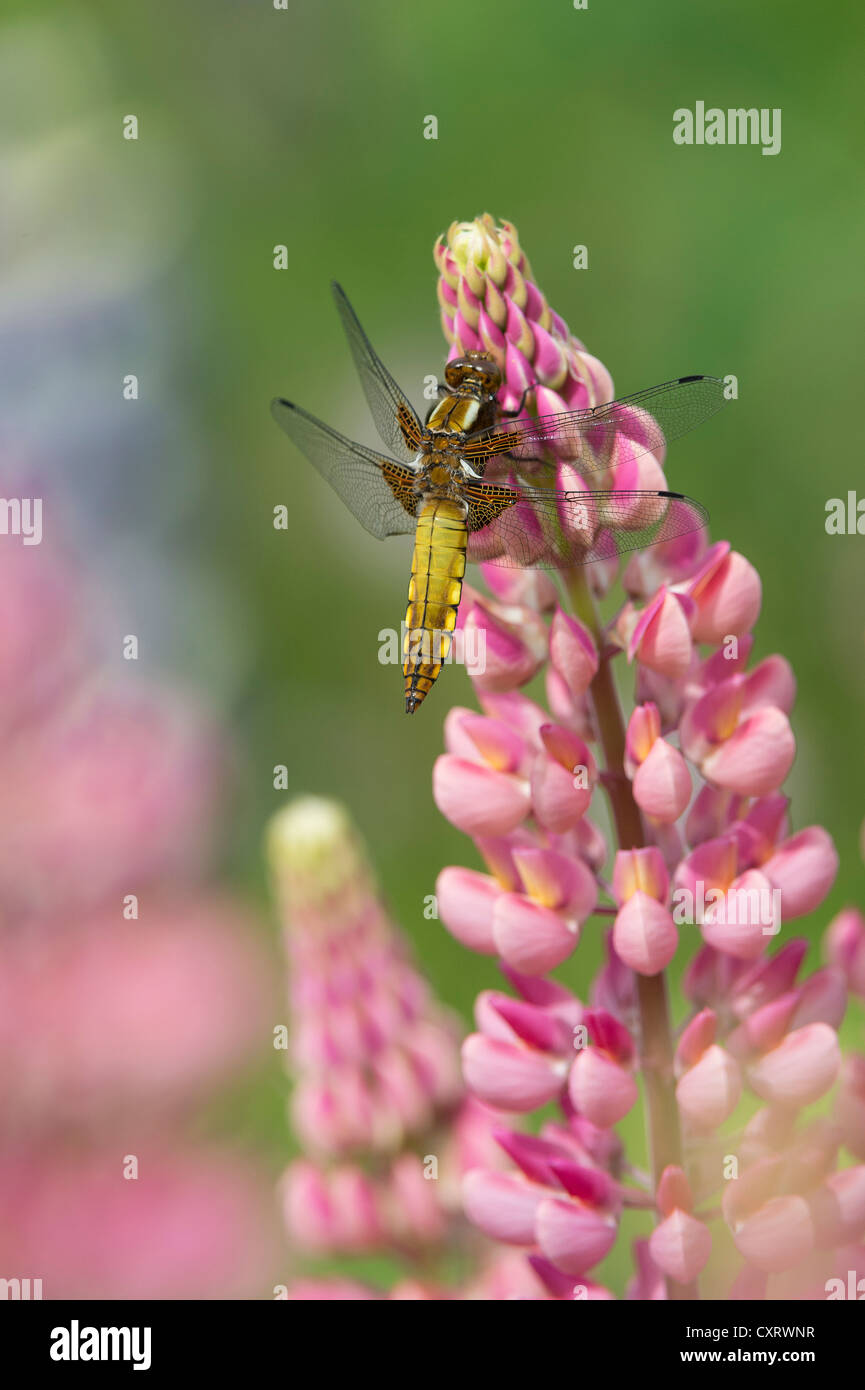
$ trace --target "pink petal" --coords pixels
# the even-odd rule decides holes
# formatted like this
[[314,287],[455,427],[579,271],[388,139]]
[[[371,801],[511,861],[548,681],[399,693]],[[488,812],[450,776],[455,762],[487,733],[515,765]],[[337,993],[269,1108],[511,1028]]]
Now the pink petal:
[[544,1255],[560,1269],[569,1274],[581,1274],[602,1260],[616,1242],[617,1226],[614,1217],[577,1202],[547,1196],[539,1205],[536,1212],[535,1227],[537,1241]]
[[579,1112],[593,1123],[603,1128],[609,1128],[620,1121],[632,1108],[638,1097],[638,1088],[632,1076],[615,1062],[600,1054],[595,1046],[589,1045],[580,1052],[572,1065],[568,1085],[570,1099]]
[[494,955],[498,952],[493,933],[493,914],[495,904],[501,893],[501,888],[495,879],[488,875],[459,867],[447,867],[439,874],[435,890],[439,917],[452,936],[467,948],[485,954]]
[[749,1263],[766,1272],[780,1272],[799,1262],[814,1246],[814,1229],[808,1205],[801,1196],[773,1197],[733,1229],[733,1238],[738,1250]]
[[822,827],[813,826],[803,830],[784,842],[779,848],[763,865],[763,871],[773,885],[781,890],[782,915],[785,922],[814,910],[823,900],[834,881],[838,866],[838,855],[831,837]]
[[517,970],[529,975],[543,974],[559,965],[573,953],[578,940],[578,928],[576,920],[568,919],[518,894],[502,894],[496,902],[493,917],[493,934],[499,952],[507,963]]
[[553,666],[566,682],[573,696],[579,696],[586,692],[598,669],[598,657],[594,642],[587,629],[575,619],[558,609],[554,615],[550,631],[550,658]]
[[678,944],[678,934],[670,912],[656,900],[638,891],[618,910],[613,929],[613,943],[617,954],[623,963],[644,976],[658,975],[674,957]]
[[530,798],[528,785],[520,779],[445,753],[436,760],[433,773],[433,793],[438,810],[459,829],[470,836],[485,835],[495,836],[505,834],[519,825],[529,812]]
[[473,1033],[463,1042],[462,1053],[463,1068],[466,1084],[477,1097],[488,1105],[511,1112],[528,1112],[556,1098],[561,1092],[564,1084],[563,1065],[555,1059],[534,1049]]
[[649,1239],[649,1249],[654,1263],[667,1275],[680,1284],[690,1283],[706,1265],[711,1254],[712,1240],[708,1228],[700,1221],[685,1211],[677,1208],[653,1231]]
[[637,769],[633,782],[633,795],[637,803],[646,814],[663,823],[671,823],[681,815],[690,801],[692,786],[690,774],[681,753],[660,737],[652,746],[645,760]]
[[824,1023],[814,1023],[790,1033],[781,1043],[754,1063],[748,1070],[748,1082],[761,1098],[770,1103],[799,1107],[812,1103],[828,1091],[837,1079],[841,1058],[836,1031]]
[[713,1044],[694,1065],[680,1079],[675,1090],[681,1114],[697,1129],[710,1130],[717,1128],[732,1114],[739,1102],[742,1086],[741,1072],[734,1058],[720,1046]]
[[696,641],[719,645],[727,635],[743,635],[752,628],[760,612],[762,594],[759,574],[745,558],[736,552],[731,552],[724,557],[711,574],[707,575],[689,590],[695,600],[697,611],[693,621],[693,633]]
[[535,1241],[535,1218],[539,1202],[547,1196],[544,1188],[515,1173],[502,1173],[473,1168],[463,1179],[462,1196],[464,1209],[470,1221],[491,1239],[519,1245],[533,1245]]
[[765,707],[744,720],[727,740],[703,759],[701,771],[711,782],[741,795],[762,796],[776,790],[784,781],[792,765],[795,754],[795,743],[786,714],[773,707]]

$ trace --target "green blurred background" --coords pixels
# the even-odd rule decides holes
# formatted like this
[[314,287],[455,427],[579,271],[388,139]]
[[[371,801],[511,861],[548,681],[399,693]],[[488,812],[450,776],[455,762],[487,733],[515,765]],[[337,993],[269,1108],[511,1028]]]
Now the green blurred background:
[[[229,872],[264,900],[261,827],[282,796],[272,789],[273,765],[286,763],[292,789],[335,795],[347,801],[367,836],[387,895],[441,996],[466,1012],[494,967],[459,948],[422,909],[444,863],[473,861],[467,844],[434,810],[429,781],[447,707],[472,698],[462,671],[450,668],[418,716],[405,718],[399,670],[378,664],[378,631],[402,620],[411,542],[368,538],[270,420],[269,398],[284,393],[359,439],[374,438],[328,291],[332,276],[344,283],[378,351],[419,404],[421,379],[443,362],[431,248],[438,233],[483,211],[514,222],[545,297],[611,371],[619,394],[694,371],[738,376],[739,403],[669,452],[668,479],[709,506],[715,538],[726,537],[760,569],[765,589],[755,655],[786,654],[800,682],[793,722],[800,752],[790,780],[794,828],[820,821],[834,834],[843,862],[831,899],[805,928],[816,934],[838,907],[862,893],[865,537],[825,535],[825,503],[861,482],[862,228],[861,13],[806,4],[600,3],[576,12],[568,0],[300,5],[277,12],[268,0],[88,0],[75,6],[7,0],[4,39],[28,60],[9,64],[5,119],[24,144],[39,132],[78,131],[83,178],[48,215],[63,245],[66,218],[85,228],[93,257],[133,262],[153,235],[162,247],[141,295],[152,324],[146,362],[114,340],[124,372],[144,361],[138,422],[159,415],[170,395],[173,424],[133,471],[118,444],[113,483],[150,498],[137,522],[152,567],[177,582],[161,660],[192,683],[205,684],[239,736],[243,776],[228,839]],[[772,159],[753,147],[680,148],[672,142],[673,110],[695,104],[783,108],[783,151]],[[255,1120],[263,1145],[285,1145],[276,1085]],[[565,973],[579,988],[597,954],[589,948]],[[137,199],[147,211],[117,232],[116,216]],[[139,116],[138,143],[120,139],[124,114]],[[287,504],[291,531],[273,530],[273,506]],[[572,247],[587,244],[589,269],[572,269]],[[438,141],[422,138],[425,115],[438,116]],[[274,245],[287,245],[289,269],[273,269]],[[198,460],[192,481],[178,489],[190,450]],[[87,414],[87,392],[67,407]]]

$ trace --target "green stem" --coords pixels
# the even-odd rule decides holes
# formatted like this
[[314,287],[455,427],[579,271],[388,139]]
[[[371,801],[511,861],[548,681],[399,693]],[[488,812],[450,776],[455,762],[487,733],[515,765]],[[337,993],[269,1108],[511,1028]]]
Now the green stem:
[[[636,975],[640,1026],[639,1053],[645,1088],[649,1144],[654,1190],[666,1166],[684,1167],[678,1109],[674,1086],[674,1056],[666,975],[663,971],[652,977]],[[605,781],[620,848],[624,850],[645,847],[646,839],[642,817],[624,769],[625,727],[609,659],[603,656],[589,690],[608,775]],[[575,615],[592,635],[600,652],[604,643],[596,607],[583,568],[577,566],[563,575]],[[691,1300],[699,1297],[696,1282],[684,1286],[667,1278],[667,1292],[669,1300]]]

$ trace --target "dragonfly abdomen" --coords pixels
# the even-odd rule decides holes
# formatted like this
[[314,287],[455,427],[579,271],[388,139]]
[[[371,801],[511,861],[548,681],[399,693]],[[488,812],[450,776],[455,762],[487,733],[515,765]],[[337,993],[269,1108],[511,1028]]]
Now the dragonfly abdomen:
[[459,605],[465,568],[468,536],[465,505],[447,498],[427,498],[421,505],[418,515],[407,611],[404,650],[404,666],[406,711],[412,713],[423,700],[437,678],[449,653]]

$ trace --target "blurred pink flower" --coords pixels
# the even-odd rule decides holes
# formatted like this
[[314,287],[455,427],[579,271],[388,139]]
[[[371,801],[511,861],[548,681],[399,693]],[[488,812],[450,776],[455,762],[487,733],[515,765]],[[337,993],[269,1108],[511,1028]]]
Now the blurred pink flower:
[[[273,1217],[260,1174],[244,1162],[204,1150],[129,1142],[118,1132],[113,1147],[80,1154],[74,1148],[34,1151],[8,1149],[0,1160],[0,1261],[4,1270],[42,1279],[44,1299],[203,1299],[247,1298],[264,1293],[274,1260]],[[129,1177],[131,1157],[138,1159],[138,1177]]]
[[155,880],[198,878],[213,836],[223,750],[215,729],[204,721],[200,711],[156,689],[147,694],[104,688],[99,694],[87,695],[20,736],[7,748],[0,797],[0,895],[9,916],[47,915],[100,905],[107,897],[142,891]]
[[95,642],[82,619],[83,600],[81,575],[69,559],[58,554],[49,536],[44,536],[38,547],[4,544],[0,549],[0,740],[4,742],[19,734],[24,726],[43,719],[60,704],[68,701],[70,692],[87,674],[94,655]]
[[145,900],[139,921],[125,921],[118,909],[66,921],[62,933],[55,922],[34,924],[19,933],[8,933],[0,963],[0,1128],[113,1121],[122,1113],[139,1114],[143,1105],[168,1114],[207,1087],[223,1083],[226,1076],[263,1047],[266,1020],[274,1009],[263,954],[251,939],[249,913],[229,900],[199,898]]
[[[286,1060],[295,1083],[290,1115],[305,1155],[289,1164],[281,1183],[284,1220],[293,1255],[338,1255],[360,1250],[388,1252],[409,1263],[430,1258],[459,1227],[458,1183],[466,1167],[494,1147],[489,1133],[497,1117],[478,1102],[464,1097],[457,1067],[457,1022],[436,1003],[409,958],[407,948],[381,903],[366,853],[346,812],[337,803],[307,796],[290,803],[269,823],[268,855],[289,967],[288,993],[292,1028]],[[290,1285],[289,1297],[378,1297],[376,1290],[342,1281],[320,1285],[303,1280]],[[409,1275],[390,1290],[389,1297],[398,1301],[450,1297],[455,1292]]]
[[261,936],[251,913],[201,883],[217,818],[225,739],[194,705],[157,684],[145,692],[109,678],[102,630],[83,569],[47,542],[31,549],[4,546],[0,563],[0,733],[4,754],[0,815],[0,1257],[10,1277],[41,1277],[44,1298],[231,1298],[267,1293],[274,1255],[272,1198],[263,1176],[247,1158],[222,1153],[218,1144],[192,1150],[187,1135],[206,1099],[263,1046],[273,1013]]

